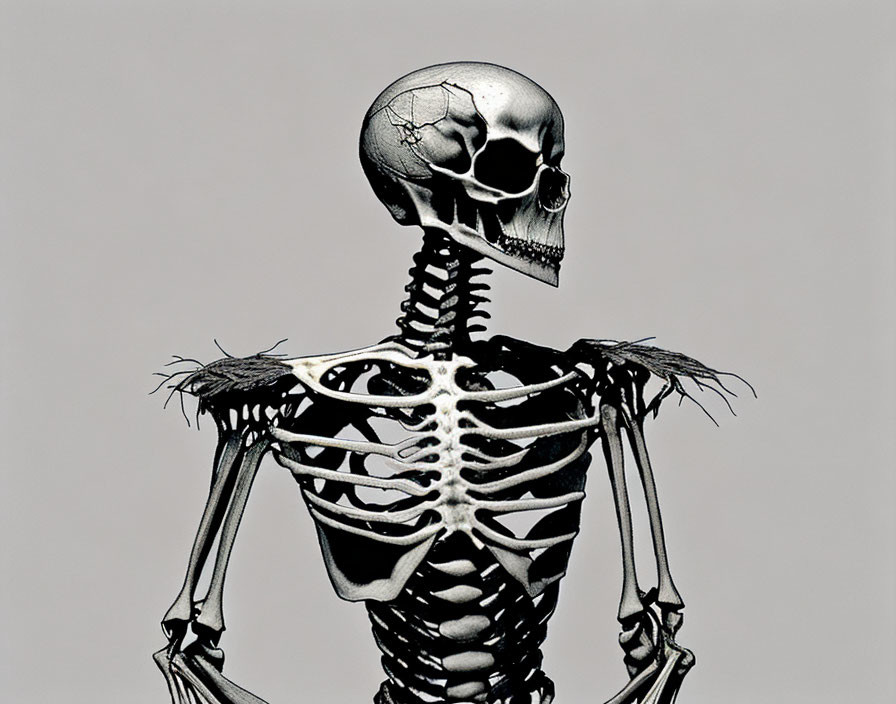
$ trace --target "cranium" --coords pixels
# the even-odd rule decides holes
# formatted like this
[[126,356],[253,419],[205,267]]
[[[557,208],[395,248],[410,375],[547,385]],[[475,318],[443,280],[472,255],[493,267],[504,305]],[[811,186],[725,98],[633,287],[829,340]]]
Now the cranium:
[[504,265],[556,286],[564,249],[562,222],[569,195],[569,176],[558,168],[564,151],[562,114],[551,96],[533,81],[509,69],[486,63],[463,62],[431,66],[406,75],[382,92],[367,112],[361,133],[360,150],[362,165],[376,194],[398,223],[440,229],[457,242]]

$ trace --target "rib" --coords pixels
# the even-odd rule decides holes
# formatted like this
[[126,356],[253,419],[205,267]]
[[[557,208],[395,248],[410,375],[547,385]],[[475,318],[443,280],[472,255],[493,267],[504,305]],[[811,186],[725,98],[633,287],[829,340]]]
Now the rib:
[[537,539],[518,539],[503,535],[486,526],[480,521],[474,518],[476,529],[489,539],[498,544],[509,549],[520,551],[537,549],[551,547],[558,544],[575,538],[578,531],[551,538]]
[[324,524],[334,528],[380,542],[396,545],[413,545],[421,542],[443,529],[441,524],[432,525],[405,536],[385,536],[372,531],[343,524],[326,516],[312,507],[308,508],[314,518]]
[[[405,456],[397,455],[401,458],[398,462],[398,464],[403,464],[405,460],[410,464],[415,465],[419,464],[418,460],[433,454],[439,454],[444,447],[444,443],[439,443],[439,444],[420,447],[410,454]],[[412,444],[408,444],[407,447],[412,447]]]
[[432,491],[411,481],[402,479],[382,478],[314,467],[297,462],[278,453],[275,457],[278,463],[291,470],[294,474],[319,478],[327,480],[341,482],[374,488],[393,489],[415,496],[424,496]]
[[394,512],[382,511],[371,511],[342,505],[328,501],[307,490],[303,490],[303,494],[307,500],[315,505],[333,512],[339,515],[359,520],[388,523],[402,524],[409,520],[419,517],[422,513],[435,507],[438,500],[423,503],[415,507],[401,511]]
[[473,421],[476,427],[475,429],[465,429],[466,433],[471,433],[494,439],[506,439],[511,440],[532,437],[543,437],[570,432],[598,425],[601,421],[597,416],[588,418],[515,428],[496,428],[480,421],[471,414],[464,411],[463,416]]
[[572,453],[561,459],[549,464],[527,470],[505,478],[481,484],[476,484],[471,487],[477,492],[487,494],[496,492],[547,476],[563,468],[580,457],[588,449],[588,438],[583,436],[578,447]]
[[311,389],[325,395],[329,398],[356,404],[374,407],[391,408],[413,408],[430,402],[434,394],[431,389],[419,394],[404,396],[370,395],[340,391],[326,387],[318,382],[302,378],[303,382],[307,384]]
[[271,428],[272,435],[277,439],[284,442],[295,442],[324,447],[331,447],[363,454],[376,454],[391,457],[397,457],[400,450],[411,447],[417,439],[413,437],[399,443],[393,444],[377,443],[336,438],[328,438],[320,436],[295,433],[278,428]]
[[561,506],[583,499],[585,497],[585,493],[581,491],[575,491],[555,497],[545,498],[538,498],[502,501],[476,502],[476,508],[480,508],[492,511],[503,513],[536,510]]
[[529,452],[529,448],[525,448],[517,452],[508,455],[497,457],[492,456],[470,447],[464,447],[463,453],[477,458],[485,460],[485,462],[476,464],[465,464],[465,467],[479,471],[483,471],[508,467],[516,465]]
[[523,397],[530,394],[535,393],[561,385],[577,377],[579,373],[574,371],[560,377],[541,383],[529,385],[484,391],[468,392],[464,392],[461,396],[462,400],[485,402],[495,402]]
[[[439,464],[436,462],[419,462],[415,461],[407,462],[406,461],[391,459],[384,460],[385,464],[401,473],[416,471],[422,472],[439,470]],[[432,448],[426,448],[431,450]]]

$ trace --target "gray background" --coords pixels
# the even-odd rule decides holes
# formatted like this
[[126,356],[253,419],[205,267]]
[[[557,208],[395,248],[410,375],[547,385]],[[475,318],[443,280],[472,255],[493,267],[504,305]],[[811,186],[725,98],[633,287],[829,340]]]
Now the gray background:
[[[213,336],[235,354],[250,354],[286,336],[293,355],[360,347],[390,334],[418,234],[396,226],[370,192],[356,159],[360,117],[383,86],[409,70],[442,60],[485,59],[515,68],[547,87],[567,115],[567,169],[573,180],[567,223],[568,254],[558,291],[505,270],[494,274],[493,330],[563,348],[579,337],[657,337],[660,344],[749,377],[761,398],[740,397],[736,419],[708,398],[722,426],[716,430],[693,405],[666,408],[650,430],[675,576],[689,606],[681,639],[699,658],[680,699],[684,703],[893,701],[894,689],[894,342],[893,327],[894,61],[892,4],[869,2],[656,3],[386,2],[371,3],[5,2],[0,13],[0,215],[2,266],[2,699],[17,702],[164,702],[167,693],[148,655],[164,642],[156,624],[178,588],[207,485],[215,433],[188,431],[176,406],[163,413],[150,376],[173,352],[214,359]],[[228,675],[277,704],[300,701],[354,704],[370,701],[381,675],[362,607],[337,601],[325,576],[310,523],[289,475],[272,463],[257,482],[236,548],[226,594]],[[560,703],[601,702],[626,680],[615,641],[620,572],[616,530],[605,472],[595,463],[583,526],[546,649],[546,670],[557,680]]]

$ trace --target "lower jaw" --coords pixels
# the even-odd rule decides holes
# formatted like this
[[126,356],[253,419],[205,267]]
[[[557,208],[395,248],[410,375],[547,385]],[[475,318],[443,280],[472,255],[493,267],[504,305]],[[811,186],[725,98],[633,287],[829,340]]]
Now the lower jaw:
[[564,254],[564,248],[529,241],[502,235],[498,240],[498,245],[503,252],[512,256],[520,256],[525,259],[549,267],[558,268]]
[[[477,231],[462,224],[448,225],[443,223],[435,224],[426,224],[430,227],[434,227],[444,232],[456,242],[482,255],[507,267],[554,286],[558,286],[560,261],[563,255],[563,248],[553,247],[515,238],[502,234],[496,243],[497,247],[481,237]],[[516,249],[517,253],[504,250],[503,247]]]

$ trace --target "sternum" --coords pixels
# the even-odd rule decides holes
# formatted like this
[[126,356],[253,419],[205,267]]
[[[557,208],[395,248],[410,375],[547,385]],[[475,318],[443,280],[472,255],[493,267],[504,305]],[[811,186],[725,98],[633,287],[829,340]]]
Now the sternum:
[[445,525],[449,531],[460,529],[471,530],[470,504],[467,495],[466,483],[461,476],[463,450],[460,440],[460,430],[456,399],[447,389],[436,396],[436,434],[441,450],[438,464],[441,470],[440,494],[442,499],[441,514]]
[[457,406],[461,391],[455,380],[457,369],[462,366],[472,366],[472,360],[460,356],[452,359],[436,362],[431,372],[435,393],[433,401],[435,426],[432,433],[436,443],[434,448],[438,456],[434,465],[440,473],[438,488],[440,499],[438,509],[448,535],[456,531],[464,531],[472,536],[473,522],[473,503],[467,493],[469,484],[460,473],[465,465],[463,455],[465,449],[461,439],[464,431],[461,427],[461,415]]

